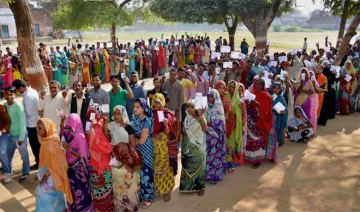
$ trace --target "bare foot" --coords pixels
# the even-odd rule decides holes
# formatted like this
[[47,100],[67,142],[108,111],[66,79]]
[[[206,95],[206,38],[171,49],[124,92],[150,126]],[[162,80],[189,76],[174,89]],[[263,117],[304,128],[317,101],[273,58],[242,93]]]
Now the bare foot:
[[198,192],[198,196],[204,196],[205,190],[200,191]]
[[150,201],[143,201],[141,205],[142,208],[145,209],[149,208],[151,206],[152,202]]
[[171,199],[171,194],[166,194],[164,197],[164,202],[169,202]]

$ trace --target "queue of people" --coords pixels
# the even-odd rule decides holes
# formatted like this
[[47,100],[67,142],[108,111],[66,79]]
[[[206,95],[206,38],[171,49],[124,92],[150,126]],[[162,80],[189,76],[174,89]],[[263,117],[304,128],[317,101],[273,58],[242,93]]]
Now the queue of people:
[[[248,55],[220,51],[220,57],[211,54],[210,49],[205,41],[188,36],[177,41],[173,38],[159,43],[149,40],[149,46],[142,41],[137,42],[134,47],[129,43],[124,56],[119,58],[121,69],[113,72],[111,66],[107,72],[96,72],[90,64],[88,72],[84,71],[83,63],[77,64],[77,77],[69,78],[73,92],[69,89],[61,90],[65,85],[60,77],[49,77],[49,88],[39,94],[22,79],[16,79],[5,90],[6,105],[0,107],[1,144],[0,148],[4,182],[11,182],[11,163],[14,152],[18,147],[23,164],[21,180],[26,180],[30,169],[38,169],[39,186],[36,191],[36,211],[134,211],[150,207],[156,198],[163,198],[165,202],[171,201],[171,193],[175,185],[175,176],[180,175],[180,193],[194,193],[204,196],[207,182],[214,185],[223,180],[237,168],[249,164],[256,170],[265,162],[277,163],[279,148],[288,141],[306,143],[315,135],[318,127],[326,125],[327,120],[335,118],[336,114],[348,115],[359,110],[360,82],[359,47],[360,41],[349,47],[343,61],[342,67],[334,66],[333,62],[336,57],[336,49],[318,47],[318,51],[295,50],[258,57],[256,51]],[[174,49],[170,62],[154,69],[144,68],[140,58],[140,68],[133,68],[122,60],[133,59],[141,57],[149,51],[166,59],[167,55],[160,52],[161,48]],[[139,84],[139,76],[153,76],[154,89],[146,90],[143,83]],[[91,54],[100,55],[108,52],[106,46],[102,49],[98,47],[83,51]],[[27,137],[35,158],[35,164],[30,167],[27,149]],[[194,50],[194,57],[182,53],[184,46]],[[108,92],[101,88],[103,81],[111,83],[112,89]],[[69,53],[69,58],[79,58],[81,48]],[[23,104],[19,104],[15,99],[16,92],[23,94]],[[179,151],[181,155],[181,170],[178,162]],[[47,49],[42,48],[41,54],[46,55]],[[167,71],[170,77],[164,76]]]

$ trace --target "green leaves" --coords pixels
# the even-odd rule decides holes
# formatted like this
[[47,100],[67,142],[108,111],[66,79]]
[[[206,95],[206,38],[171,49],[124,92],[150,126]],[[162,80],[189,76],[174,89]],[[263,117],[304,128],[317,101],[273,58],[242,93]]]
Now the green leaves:
[[[320,1],[324,4],[324,8],[330,10],[331,10],[332,13],[337,16],[341,16],[343,14],[344,8],[344,0],[317,0]],[[360,9],[360,1],[358,0],[352,0],[350,1],[349,10],[347,16],[347,18],[349,18],[355,15]],[[313,0],[313,2],[316,2],[316,0]]]

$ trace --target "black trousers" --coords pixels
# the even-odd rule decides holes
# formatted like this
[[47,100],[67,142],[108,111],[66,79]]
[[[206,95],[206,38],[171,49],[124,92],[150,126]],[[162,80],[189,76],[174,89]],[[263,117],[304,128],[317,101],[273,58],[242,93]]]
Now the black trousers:
[[38,139],[37,130],[36,128],[27,128],[28,134],[28,136],[30,144],[33,154],[35,158],[35,162],[38,163],[39,163],[39,156],[40,148],[40,144]]
[[220,46],[216,46],[215,48],[215,52],[220,52]]

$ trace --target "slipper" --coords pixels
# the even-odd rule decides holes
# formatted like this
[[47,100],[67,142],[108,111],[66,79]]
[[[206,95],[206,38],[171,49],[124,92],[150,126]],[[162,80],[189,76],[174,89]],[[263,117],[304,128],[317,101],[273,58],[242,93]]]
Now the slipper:
[[28,174],[24,174],[20,177],[19,182],[21,182],[27,179],[29,176]]
[[152,204],[152,202],[148,201],[144,201],[143,203],[142,201],[141,208],[145,209],[149,208]]

